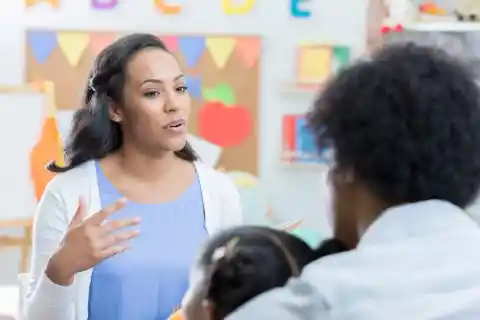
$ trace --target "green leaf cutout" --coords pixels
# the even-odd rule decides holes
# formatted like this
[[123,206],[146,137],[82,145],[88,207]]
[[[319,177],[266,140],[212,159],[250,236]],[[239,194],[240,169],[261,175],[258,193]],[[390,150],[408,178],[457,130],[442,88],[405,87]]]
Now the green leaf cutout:
[[219,99],[217,94],[215,90],[216,89],[208,88],[204,88],[202,91],[202,95],[204,100],[207,101],[218,101]]
[[216,98],[226,105],[227,106],[235,105],[236,101],[235,93],[232,87],[225,83],[220,83],[222,84],[218,84],[215,88]]

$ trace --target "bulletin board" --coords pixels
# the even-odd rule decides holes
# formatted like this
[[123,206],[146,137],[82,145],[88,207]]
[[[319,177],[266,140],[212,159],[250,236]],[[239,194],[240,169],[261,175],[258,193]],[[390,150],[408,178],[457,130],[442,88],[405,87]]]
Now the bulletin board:
[[[227,171],[240,171],[258,175],[258,159],[259,91],[261,38],[249,36],[211,35],[168,35],[158,34],[178,60],[187,76],[187,81],[192,100],[192,111],[189,123],[189,133],[221,148],[217,167]],[[54,31],[53,30],[27,30],[26,41],[26,78],[28,82],[49,81],[55,85],[55,103],[58,110],[73,110],[80,106],[84,87],[95,57],[104,47],[127,33],[106,32]]]

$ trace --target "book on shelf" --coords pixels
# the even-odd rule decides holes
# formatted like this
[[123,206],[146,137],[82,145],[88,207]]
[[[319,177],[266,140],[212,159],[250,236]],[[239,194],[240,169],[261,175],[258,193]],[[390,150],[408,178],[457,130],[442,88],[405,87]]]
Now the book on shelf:
[[318,153],[314,137],[308,128],[305,115],[285,115],[283,118],[283,123],[282,127],[283,133],[282,161],[286,163],[293,163],[316,164],[326,165],[330,162],[331,152],[327,149],[319,151]]

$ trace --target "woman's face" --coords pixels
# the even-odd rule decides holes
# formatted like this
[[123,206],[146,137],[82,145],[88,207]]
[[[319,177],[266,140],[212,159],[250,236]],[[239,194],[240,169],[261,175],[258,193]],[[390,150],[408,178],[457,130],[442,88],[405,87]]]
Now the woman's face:
[[141,51],[134,56],[127,65],[122,107],[116,110],[117,114],[123,127],[126,142],[130,141],[150,152],[167,151],[179,151],[186,145],[187,123],[191,107],[191,99],[186,87],[186,79],[173,55],[159,48],[149,48]]

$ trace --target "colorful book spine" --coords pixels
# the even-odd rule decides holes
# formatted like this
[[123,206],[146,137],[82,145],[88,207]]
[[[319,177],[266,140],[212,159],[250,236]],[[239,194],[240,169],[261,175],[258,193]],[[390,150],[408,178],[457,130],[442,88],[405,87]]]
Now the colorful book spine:
[[287,162],[291,162],[295,161],[295,137],[296,115],[287,115],[283,117],[283,161]]
[[315,163],[324,164],[328,161],[328,157],[324,157],[324,153],[327,154],[329,150],[322,150],[322,152],[318,152],[315,142],[314,137],[308,128],[306,119],[304,115],[286,115],[283,119],[283,148],[282,161],[289,163]]

